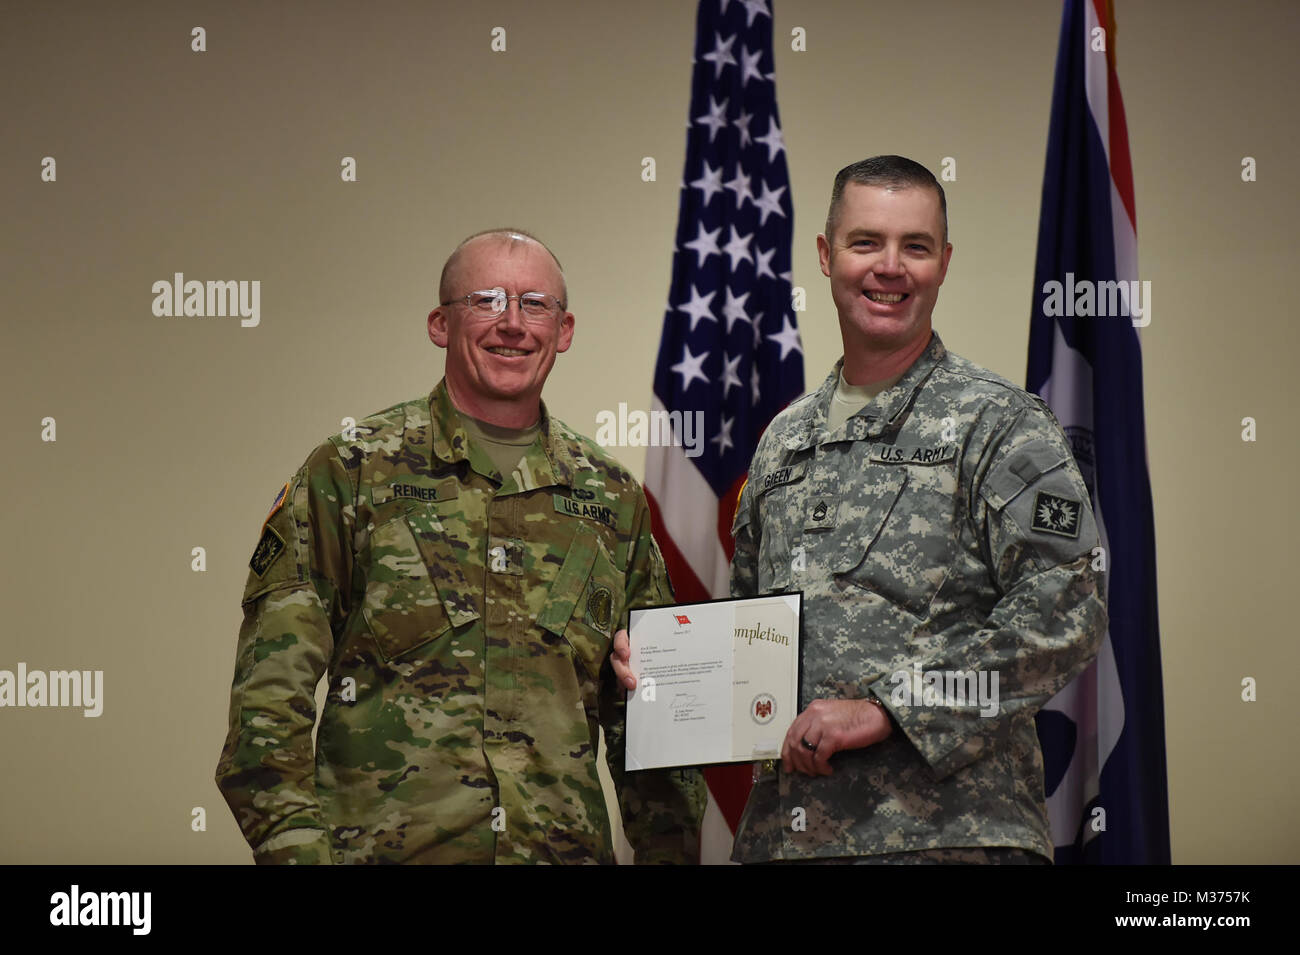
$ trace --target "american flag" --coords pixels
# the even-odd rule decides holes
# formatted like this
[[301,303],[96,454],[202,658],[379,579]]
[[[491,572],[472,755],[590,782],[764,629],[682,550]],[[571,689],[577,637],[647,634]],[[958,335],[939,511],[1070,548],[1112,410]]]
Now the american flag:
[[[765,0],[701,0],[698,10],[686,156],[670,288],[653,386],[653,412],[703,413],[703,452],[691,458],[681,446],[649,448],[645,473],[655,535],[663,551],[678,600],[695,601],[728,595],[728,564],[734,549],[730,531],[737,497],[760,434],[777,412],[804,391],[803,355],[791,299],[792,207],[784,144],[775,97],[772,6]],[[750,788],[751,766],[740,764],[707,772],[712,803],[706,822],[704,861],[713,853],[729,854],[731,833],[709,836],[710,819],[716,826],[718,809],[733,833]]]
[[[1130,308],[1119,316],[1082,318],[1055,314],[1046,307],[1047,283],[1081,280],[1090,283],[1138,280],[1135,195],[1124,110],[1115,63],[1115,21],[1108,0],[1067,0],[1062,20],[1042,200],[1026,385],[1047,401],[1062,424],[1089,489],[1106,561],[1109,628],[1097,659],[1038,713],[1038,733],[1043,747],[1046,792],[1057,863],[1170,864],[1170,852],[1153,513],[1146,454],[1141,352],[1137,329],[1151,319]],[[1096,826],[1098,808],[1105,811],[1104,828]]]

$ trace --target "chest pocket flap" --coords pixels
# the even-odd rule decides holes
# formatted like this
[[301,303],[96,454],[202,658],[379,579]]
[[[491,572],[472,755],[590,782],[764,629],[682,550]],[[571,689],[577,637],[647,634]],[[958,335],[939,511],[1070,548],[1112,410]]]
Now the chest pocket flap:
[[468,624],[479,617],[468,582],[455,552],[436,516],[422,507],[398,514],[376,527],[370,536],[370,568],[361,611],[384,659],[390,661],[443,635],[450,628]]
[[851,532],[838,531],[835,539],[841,548],[834,566],[837,575],[880,596],[912,615],[924,617],[934,597],[950,571],[955,547],[956,476],[951,455],[931,454],[929,461],[923,457],[925,448],[888,448],[872,458],[861,482],[843,507],[840,519]]
[[871,483],[869,493],[858,492],[852,500],[842,501],[836,513],[836,522],[842,529],[833,536],[831,545],[836,549],[830,560],[833,571],[838,574],[846,573],[862,565],[863,555],[877,545],[883,527],[890,517],[907,482],[906,468],[884,468],[871,471]]
[[613,624],[622,617],[624,596],[622,575],[617,571],[595,531],[585,525],[579,524],[560,570],[550,588],[548,599],[537,619],[538,626],[566,639],[592,680],[597,678],[610,648]]

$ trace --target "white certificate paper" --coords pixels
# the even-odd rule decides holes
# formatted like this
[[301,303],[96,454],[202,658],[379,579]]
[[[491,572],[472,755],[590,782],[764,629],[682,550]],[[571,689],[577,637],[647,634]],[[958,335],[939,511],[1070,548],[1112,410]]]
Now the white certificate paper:
[[778,757],[787,730],[797,714],[801,593],[633,610],[629,619],[631,667],[639,682],[636,690],[628,691],[625,764],[627,770],[748,761]]

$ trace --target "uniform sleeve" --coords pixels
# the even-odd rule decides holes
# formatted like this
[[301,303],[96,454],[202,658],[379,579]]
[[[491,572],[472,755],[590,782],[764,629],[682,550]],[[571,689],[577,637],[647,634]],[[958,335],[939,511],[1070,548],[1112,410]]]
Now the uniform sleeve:
[[[707,799],[703,776],[699,769],[624,771],[624,742],[626,691],[615,677],[607,658],[601,673],[601,720],[607,745],[606,758],[621,808],[625,834],[634,850],[636,864],[698,864],[700,825]],[[649,507],[642,492],[638,502],[629,552],[629,565],[626,577],[626,609],[667,604],[674,600],[663,559],[650,530]],[[627,627],[626,612],[619,625]]]
[[293,478],[263,528],[252,558],[242,604],[244,618],[239,633],[229,712],[229,730],[216,771],[216,782],[260,864],[331,864],[331,843],[315,792],[315,760],[312,733],[316,717],[315,690],[331,659],[335,636],[347,616],[352,568],[352,534],[355,517],[353,486],[335,448],[328,443],[318,448]]
[[[757,595],[758,579],[757,565],[759,542],[756,536],[759,525],[752,512],[755,498],[748,476],[737,499],[736,512],[733,519],[732,532],[735,549],[730,567],[730,597],[735,598],[753,597]],[[751,467],[750,478],[754,474]]]
[[981,629],[911,663],[911,671],[973,671],[987,679],[989,705],[898,705],[902,680],[881,682],[872,689],[940,780],[979,758],[1002,742],[1086,667],[1099,649],[1107,624],[1103,573],[1093,568],[1098,535],[1089,496],[1064,437],[1049,412],[1028,408],[1005,430],[978,469],[968,515],[999,598]]

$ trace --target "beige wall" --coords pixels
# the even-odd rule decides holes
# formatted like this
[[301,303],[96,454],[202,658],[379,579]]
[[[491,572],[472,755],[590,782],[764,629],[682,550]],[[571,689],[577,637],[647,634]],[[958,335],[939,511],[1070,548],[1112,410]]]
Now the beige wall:
[[[358,417],[430,389],[443,363],[423,331],[443,257],[464,233],[507,222],[540,232],[564,261],[578,324],[574,348],[558,362],[546,395],[553,412],[591,434],[600,408],[646,407],[669,275],[688,102],[694,3],[6,3],[0,41],[3,202],[3,407],[9,426],[0,485],[9,544],[0,560],[8,611],[0,636],[0,667],[103,669],[104,715],[90,720],[73,710],[0,709],[0,862],[243,862],[250,855],[211,779],[222,740],[246,562],[270,500],[312,447],[349,415]],[[1300,654],[1286,592],[1293,586],[1297,461],[1293,231],[1297,211],[1295,9],[1290,3],[1118,2],[1118,53],[1136,178],[1141,278],[1152,281],[1153,321],[1143,334],[1150,469],[1155,494],[1174,861],[1300,862],[1296,712],[1287,702]],[[1059,10],[1053,3],[780,2],[776,16],[778,88],[796,207],[794,283],[808,288],[808,310],[800,315],[810,385],[819,381],[839,353],[838,328],[813,247],[835,169],[880,151],[959,164],[948,190],[955,253],[934,321],[953,350],[1021,382]],[[151,285],[179,270],[192,278],[261,280],[261,324],[153,317]],[[359,182],[340,182],[341,157],[357,157]],[[491,27],[507,27],[507,53],[489,52]],[[1258,159],[1259,182],[1240,181],[1241,157]],[[206,27],[208,53],[189,51],[192,26]],[[56,157],[58,182],[39,181],[42,156]],[[1242,677],[1258,679],[1258,702],[1240,701]],[[789,50],[792,27],[807,29],[807,53]],[[1258,442],[1241,442],[1242,417],[1258,420]],[[190,570],[192,547],[207,548],[207,572]],[[43,417],[57,419],[57,443],[40,441]],[[207,809],[207,831],[190,831],[191,808]],[[657,182],[641,181],[644,156],[658,161]],[[640,474],[644,452],[631,448],[622,457]]]

